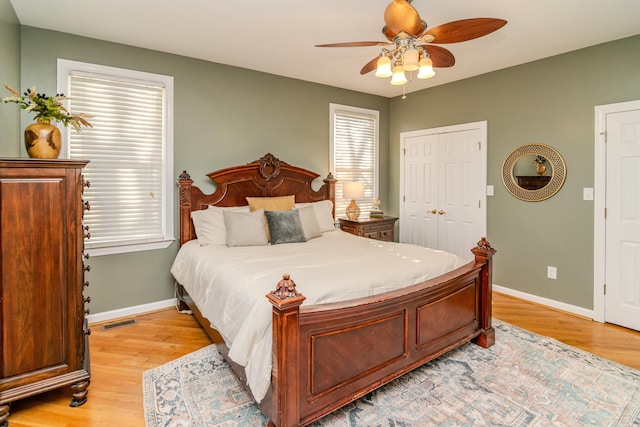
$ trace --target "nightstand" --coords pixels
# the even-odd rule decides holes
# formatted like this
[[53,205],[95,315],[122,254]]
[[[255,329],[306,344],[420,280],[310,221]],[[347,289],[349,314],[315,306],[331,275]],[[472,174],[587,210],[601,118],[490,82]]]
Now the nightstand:
[[370,218],[366,217],[355,220],[351,220],[344,218],[339,218],[340,229],[346,232],[359,236],[385,241],[394,241],[394,226],[398,218],[386,216],[382,218]]

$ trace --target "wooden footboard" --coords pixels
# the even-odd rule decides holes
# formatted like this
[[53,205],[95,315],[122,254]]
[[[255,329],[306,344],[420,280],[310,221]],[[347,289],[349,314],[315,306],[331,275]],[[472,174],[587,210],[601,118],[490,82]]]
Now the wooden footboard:
[[494,345],[495,333],[491,325],[491,259],[495,251],[484,238],[474,250],[475,261],[445,275],[403,290],[341,303],[307,306],[300,306],[305,299],[288,280],[281,282],[278,289],[267,296],[273,305],[273,361],[271,390],[260,406],[276,426],[295,426],[307,424],[356,399],[434,358],[470,340],[484,347]]

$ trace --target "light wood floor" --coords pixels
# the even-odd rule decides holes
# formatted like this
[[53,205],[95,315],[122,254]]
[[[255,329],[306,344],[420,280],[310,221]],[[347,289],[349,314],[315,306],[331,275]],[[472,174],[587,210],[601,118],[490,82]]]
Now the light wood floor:
[[[208,345],[210,341],[191,316],[179,314],[172,308],[135,317],[137,324],[103,331],[100,324],[91,325],[90,347],[92,376],[88,403],[78,408],[69,407],[70,391],[66,388],[17,401],[12,404],[9,420],[10,427],[86,427],[109,426],[144,427],[142,387],[142,372]],[[640,370],[640,333],[608,324],[602,324],[500,294],[494,294],[493,317],[540,334],[550,336],[573,346],[578,347]]]

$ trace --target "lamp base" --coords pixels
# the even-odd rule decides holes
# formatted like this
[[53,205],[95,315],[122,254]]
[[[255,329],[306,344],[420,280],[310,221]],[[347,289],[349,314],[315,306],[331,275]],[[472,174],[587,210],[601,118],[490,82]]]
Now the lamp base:
[[345,212],[348,219],[351,220],[357,220],[359,217],[360,213],[360,209],[354,199],[352,199]]

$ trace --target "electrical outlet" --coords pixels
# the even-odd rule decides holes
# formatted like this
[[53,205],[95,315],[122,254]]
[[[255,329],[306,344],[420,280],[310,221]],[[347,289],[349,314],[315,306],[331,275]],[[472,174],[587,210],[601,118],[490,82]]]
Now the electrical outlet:
[[557,268],[554,266],[548,266],[547,269],[547,277],[550,279],[557,279]]

